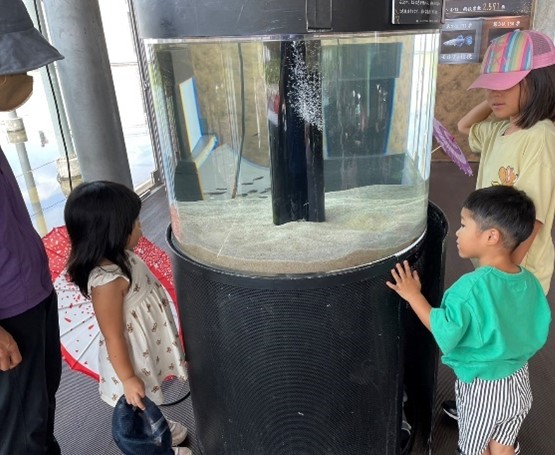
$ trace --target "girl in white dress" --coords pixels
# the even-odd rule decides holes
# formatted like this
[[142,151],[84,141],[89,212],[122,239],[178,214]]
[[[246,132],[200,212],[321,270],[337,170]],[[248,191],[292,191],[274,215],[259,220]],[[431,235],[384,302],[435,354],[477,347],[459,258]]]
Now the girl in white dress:
[[[100,395],[103,400],[114,407],[121,395],[125,395],[127,403],[144,410],[143,397],[147,396],[156,404],[163,404],[162,383],[169,375],[186,380],[185,356],[166,295],[161,285],[141,259],[131,251],[137,244],[142,234],[139,219],[141,201],[138,195],[124,185],[105,181],[82,183],[72,191],[67,200],[64,213],[65,221],[71,244],[71,250],[67,270],[72,281],[77,285],[84,296],[91,299],[101,334],[99,345]],[[179,444],[186,438],[187,430],[182,424],[168,420],[172,438],[172,447]],[[175,447],[175,453],[181,455],[191,455],[190,449]]]

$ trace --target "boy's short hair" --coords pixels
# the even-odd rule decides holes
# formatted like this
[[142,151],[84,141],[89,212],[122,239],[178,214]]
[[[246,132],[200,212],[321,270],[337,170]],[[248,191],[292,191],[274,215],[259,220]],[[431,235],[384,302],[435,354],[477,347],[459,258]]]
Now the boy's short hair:
[[530,236],[534,228],[536,213],[533,201],[522,191],[510,186],[498,185],[473,191],[463,203],[463,207],[472,212],[472,216],[481,231],[493,228],[497,229],[501,232],[503,244],[508,250],[512,251]]

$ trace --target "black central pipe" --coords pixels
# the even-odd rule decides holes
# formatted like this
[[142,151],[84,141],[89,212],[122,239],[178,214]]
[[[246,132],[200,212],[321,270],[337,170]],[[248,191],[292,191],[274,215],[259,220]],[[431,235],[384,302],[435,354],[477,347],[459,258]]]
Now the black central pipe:
[[280,44],[281,61],[278,98],[271,105],[276,110],[277,122],[269,120],[271,175],[271,187],[274,224],[279,225],[296,220],[325,221],[324,195],[323,156],[321,106],[321,78],[318,64],[320,43],[302,41],[285,41]]

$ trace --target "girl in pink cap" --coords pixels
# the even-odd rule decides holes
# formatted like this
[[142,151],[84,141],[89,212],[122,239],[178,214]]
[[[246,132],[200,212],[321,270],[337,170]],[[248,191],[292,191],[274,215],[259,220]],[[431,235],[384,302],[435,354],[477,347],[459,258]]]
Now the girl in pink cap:
[[[514,262],[525,266],[539,279],[546,295],[549,289],[554,268],[555,254],[551,233],[555,210],[555,102],[555,47],[552,40],[540,32],[526,30],[509,32],[493,41],[485,53],[481,74],[469,88],[485,88],[485,100],[465,115],[458,123],[459,131],[469,136],[469,144],[472,151],[481,155],[476,185],[477,189],[494,185],[505,185],[514,186],[528,194],[535,204],[537,217],[533,233],[513,254]],[[495,119],[489,118],[493,112]]]
[[[555,251],[551,235],[555,211],[555,95],[555,46],[549,37],[537,31],[517,30],[506,34],[492,41],[485,54],[480,75],[468,89],[485,88],[485,100],[464,115],[458,123],[458,131],[469,136],[469,144],[472,151],[481,154],[476,189],[497,185],[513,186],[524,191],[533,200],[536,210],[536,220],[532,234],[512,254],[513,263],[523,265],[538,278],[546,295],[548,293],[554,269]],[[456,420],[458,416],[454,401],[443,402],[443,410]],[[514,449],[506,447],[509,451],[501,453],[520,453],[520,448],[515,441]]]

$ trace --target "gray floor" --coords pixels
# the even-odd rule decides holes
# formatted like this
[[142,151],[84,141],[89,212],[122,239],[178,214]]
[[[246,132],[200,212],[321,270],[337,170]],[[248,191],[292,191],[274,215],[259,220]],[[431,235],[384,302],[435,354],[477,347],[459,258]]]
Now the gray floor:
[[[99,399],[96,383],[91,379],[70,370],[64,365],[62,382],[58,395],[58,404],[56,432],[64,454],[79,455],[121,454],[111,439],[111,408]],[[547,346],[529,364],[534,397],[534,405],[522,428],[520,440],[525,455],[544,455],[555,453],[555,433],[552,431],[555,421],[555,342],[552,335]],[[433,163],[430,184],[430,199],[443,209],[451,226],[447,241],[446,286],[450,285],[461,274],[471,270],[470,263],[457,257],[453,234],[458,227],[460,206],[464,198],[474,187],[474,179],[463,174],[451,162]],[[439,406],[443,400],[453,398],[454,377],[451,371],[440,365],[438,375],[436,408],[432,436],[433,441],[431,453],[441,455],[454,453],[457,439],[457,425],[441,413]],[[141,218],[145,236],[167,251],[165,239],[169,216],[164,190],[153,193],[145,202]],[[171,418],[184,422],[191,432],[186,444],[192,448],[194,455],[200,455],[194,429],[194,420],[190,397],[179,404],[165,408],[164,412]],[[187,392],[186,386],[169,385],[169,395],[177,399]],[[418,446],[411,452],[416,455],[423,455],[429,452],[422,447]],[[554,302],[552,289],[549,301]]]

